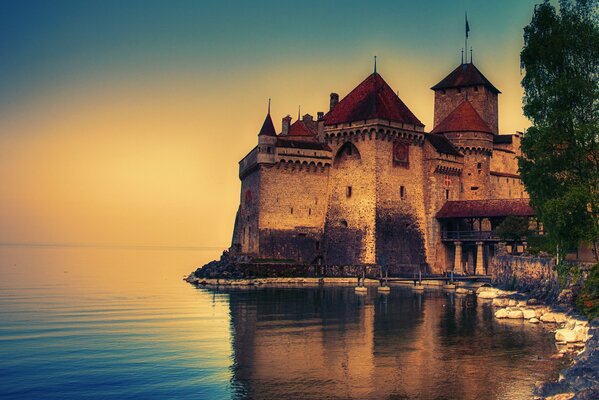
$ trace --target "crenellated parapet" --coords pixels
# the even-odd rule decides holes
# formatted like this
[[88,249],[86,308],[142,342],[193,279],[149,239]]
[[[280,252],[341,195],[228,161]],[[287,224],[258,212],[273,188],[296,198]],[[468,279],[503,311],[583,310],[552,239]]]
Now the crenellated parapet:
[[304,161],[289,159],[280,159],[273,167],[277,169],[282,169],[288,171],[292,171],[312,173],[328,173],[331,163],[330,161],[317,161],[319,162],[311,161],[309,162],[304,160]]
[[396,128],[383,128],[377,124],[372,125],[367,125],[351,129],[336,130],[331,129],[325,132],[324,138],[327,143],[336,145],[351,141],[355,142],[357,141],[376,140],[394,142],[399,140],[416,145],[422,145],[424,142],[424,131],[415,131]]

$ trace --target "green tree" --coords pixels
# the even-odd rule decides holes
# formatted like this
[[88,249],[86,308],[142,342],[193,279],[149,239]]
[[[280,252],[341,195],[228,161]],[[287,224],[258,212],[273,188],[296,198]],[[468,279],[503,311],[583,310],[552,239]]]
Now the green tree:
[[529,236],[530,232],[529,227],[529,221],[527,217],[508,216],[497,227],[495,231],[499,238],[503,240],[510,241],[517,241],[525,237]]
[[599,45],[598,0],[560,0],[558,10],[548,0],[535,7],[531,23],[524,30],[524,45],[521,55],[521,65],[525,73],[521,83],[525,91],[523,111],[533,124],[522,138],[522,155],[519,159],[520,173],[538,217],[544,224],[551,241],[557,250],[558,258],[563,255],[563,250],[577,246],[582,241],[592,244],[596,258],[599,235],[598,215],[599,177]]

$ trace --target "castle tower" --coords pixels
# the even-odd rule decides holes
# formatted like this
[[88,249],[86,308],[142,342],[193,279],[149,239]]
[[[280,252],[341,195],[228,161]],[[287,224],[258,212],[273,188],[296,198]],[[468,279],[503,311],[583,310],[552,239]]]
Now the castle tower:
[[462,174],[459,199],[472,200],[489,198],[491,194],[490,175],[490,163],[493,150],[493,142],[494,134],[492,129],[483,119],[469,100],[464,100],[432,130],[431,134],[441,134],[451,141],[455,148],[464,155],[464,166]]
[[454,110],[467,98],[476,111],[491,129],[492,133],[498,134],[498,95],[500,92],[476,67],[473,63],[469,63],[460,65],[441,81],[431,88],[435,92],[434,115],[434,126],[436,127]]
[[329,184],[329,203],[325,225],[326,251],[325,262],[336,265],[375,264],[386,266],[405,266],[412,273],[425,262],[424,236],[424,193],[422,181],[424,126],[376,70],[339,102],[336,94],[331,95],[331,111],[324,116],[324,136],[334,155]]

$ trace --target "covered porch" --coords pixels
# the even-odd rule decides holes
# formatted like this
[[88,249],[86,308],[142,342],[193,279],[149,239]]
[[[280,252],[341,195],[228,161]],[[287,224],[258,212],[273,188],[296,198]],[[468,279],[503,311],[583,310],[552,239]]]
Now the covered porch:
[[[497,233],[497,228],[508,216],[525,217],[534,225],[534,213],[527,199],[494,199],[490,200],[469,200],[447,201],[435,216],[439,222],[441,230],[441,240],[448,252],[452,255],[453,263],[451,270],[457,275],[485,275],[488,268],[489,260],[495,256],[495,245],[501,240]],[[531,230],[541,231],[538,223]]]

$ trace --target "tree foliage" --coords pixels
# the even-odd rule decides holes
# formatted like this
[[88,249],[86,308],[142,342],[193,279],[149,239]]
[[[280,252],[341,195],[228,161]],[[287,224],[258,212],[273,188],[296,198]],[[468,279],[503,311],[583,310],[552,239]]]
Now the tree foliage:
[[524,30],[524,47],[521,53],[521,65],[525,72],[522,84],[525,93],[523,111],[533,124],[522,137],[522,155],[519,159],[520,173],[538,217],[543,222],[551,240],[557,248],[564,249],[574,247],[583,241],[593,244],[596,254],[599,235],[598,217],[599,175],[599,37],[598,0],[560,0],[558,9],[547,1],[535,7],[531,23]]
[[517,241],[529,236],[530,232],[529,227],[529,221],[527,217],[509,216],[496,227],[496,233],[500,239],[508,241]]

